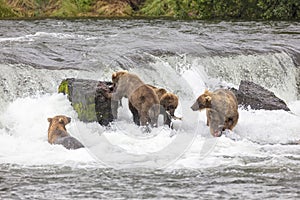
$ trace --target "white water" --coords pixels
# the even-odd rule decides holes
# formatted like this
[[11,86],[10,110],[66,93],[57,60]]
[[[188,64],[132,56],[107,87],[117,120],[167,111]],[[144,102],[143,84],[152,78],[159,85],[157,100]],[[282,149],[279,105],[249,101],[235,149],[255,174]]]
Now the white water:
[[[107,129],[95,123],[84,123],[79,121],[75,112],[66,97],[61,94],[56,94],[55,90],[42,94],[30,95],[23,97],[15,97],[5,108],[0,117],[0,163],[9,163],[25,165],[63,165],[79,167],[112,166],[105,161],[99,160],[99,156],[110,161],[107,157],[112,155],[121,162],[126,163],[126,157],[122,157],[125,151],[129,158],[140,155],[148,155],[152,159],[153,153],[162,151],[163,147],[173,146],[179,148],[178,156],[168,160],[168,152],[163,152],[159,159],[167,160],[161,167],[169,166],[171,168],[202,168],[229,165],[266,165],[271,164],[282,165],[287,164],[286,156],[292,155],[299,158],[300,145],[282,145],[293,141],[300,140],[300,101],[295,99],[287,103],[293,113],[282,111],[248,110],[239,109],[240,119],[232,134],[241,137],[237,142],[227,137],[213,138],[209,133],[206,123],[205,112],[192,112],[190,107],[194,100],[208,86],[212,88],[222,85],[236,85],[209,76],[201,66],[191,64],[179,73],[163,60],[152,64],[153,72],[136,68],[131,70],[138,74],[149,83],[160,85],[165,85],[180,96],[181,104],[178,110],[178,114],[183,116],[183,124],[177,124],[179,127],[177,131],[172,131],[164,127],[160,127],[152,131],[155,135],[151,137],[137,137],[140,129],[131,123],[131,117],[125,103],[120,112],[120,121],[115,124],[112,129]],[[69,133],[80,140],[88,148],[75,150],[67,150],[59,145],[50,145],[47,141],[48,117],[62,114],[72,117],[72,122],[66,127]],[[65,77],[63,72],[60,77],[56,77],[46,82],[49,88],[57,88],[58,80]],[[139,166],[152,166],[151,160],[141,160],[147,157],[142,157],[136,162],[140,162]],[[38,69],[31,69],[30,74],[35,73],[39,77],[44,76]],[[185,142],[187,145],[182,147],[176,138]],[[107,80],[110,75],[110,71],[103,77]],[[164,71],[158,73],[158,71],[163,67]],[[290,164],[299,164],[299,160]],[[53,74],[60,74],[53,70]]]

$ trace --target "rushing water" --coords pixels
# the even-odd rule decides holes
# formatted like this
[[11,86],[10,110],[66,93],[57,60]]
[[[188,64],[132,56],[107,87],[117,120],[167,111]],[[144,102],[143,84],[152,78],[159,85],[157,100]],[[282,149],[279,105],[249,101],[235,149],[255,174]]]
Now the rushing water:
[[[167,199],[259,199],[296,199],[300,197],[300,145],[289,144],[300,140],[300,22],[215,22],[193,21],[139,20],[85,20],[74,20],[0,21],[0,199],[100,199],[104,198]],[[165,87],[177,94],[181,101],[176,115],[183,115],[183,121],[175,123],[176,131],[161,126],[152,130],[153,135],[149,136],[142,135],[140,129],[133,124],[125,102],[119,112],[119,120],[108,129],[96,123],[86,123],[79,121],[76,113],[65,96],[56,92],[61,79],[72,77],[99,80],[109,80],[113,71],[126,69],[139,75],[145,82]],[[205,112],[192,112],[190,107],[194,100],[207,88],[212,90],[221,87],[238,87],[240,80],[251,80],[267,88],[286,101],[292,112],[257,110],[239,108],[240,119],[233,131],[228,133],[227,137],[212,138],[206,126]],[[48,117],[61,114],[72,117],[72,122],[67,127],[68,131],[85,145],[86,149],[68,150],[58,145],[50,145],[47,141]]]

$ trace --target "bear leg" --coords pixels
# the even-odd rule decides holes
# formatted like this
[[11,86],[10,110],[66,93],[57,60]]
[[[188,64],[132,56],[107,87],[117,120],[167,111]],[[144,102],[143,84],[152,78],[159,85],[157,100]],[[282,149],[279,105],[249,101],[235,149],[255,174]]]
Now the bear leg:
[[131,103],[129,100],[129,108],[131,112],[133,115],[133,120],[135,124],[139,126],[140,124],[140,119],[138,111]]
[[150,120],[148,114],[148,112],[146,111],[141,111],[140,116],[140,122],[142,126],[147,126],[149,124]]
[[207,107],[206,111],[206,115],[207,119],[206,125],[209,126],[210,122],[210,111]]
[[231,130],[235,127],[238,121],[238,113],[236,116],[230,117],[226,119],[225,124],[225,128],[227,128]]

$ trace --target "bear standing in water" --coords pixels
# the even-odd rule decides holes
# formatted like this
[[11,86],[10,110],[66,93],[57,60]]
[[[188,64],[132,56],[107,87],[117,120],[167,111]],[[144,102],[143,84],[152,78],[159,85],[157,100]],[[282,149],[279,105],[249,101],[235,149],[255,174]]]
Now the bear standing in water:
[[163,114],[164,118],[164,124],[166,124],[169,126],[171,126],[172,119],[177,119],[181,120],[181,118],[175,116],[175,111],[178,106],[178,102],[179,102],[177,95],[174,94],[169,92],[163,88],[158,88],[154,86],[147,84],[150,87],[154,90],[158,97],[160,101],[161,108],[160,110],[160,114]]
[[192,111],[196,111],[206,109],[207,120],[207,124],[210,128],[210,132],[213,136],[218,137],[222,135],[222,131],[226,129],[232,130],[236,125],[239,117],[237,100],[234,94],[230,90],[224,89],[218,89],[217,91],[211,92],[207,90],[201,95],[197,98],[196,102],[191,106]]
[[71,121],[71,118],[67,117],[63,115],[59,115],[52,118],[48,118],[48,122],[50,122],[50,124],[48,130],[48,142],[51,144],[60,144],[64,146],[65,148],[70,149],[76,149],[84,147],[77,139],[69,135],[69,134],[66,130],[65,126]]
[[115,92],[111,96],[112,100],[117,101],[121,100],[124,97],[128,98],[129,102],[129,108],[133,114],[134,122],[138,125],[145,126],[149,124],[156,127],[159,113],[159,101],[158,97],[153,89],[145,84],[137,75],[130,73],[126,71],[119,71],[112,74],[112,81],[115,86]]

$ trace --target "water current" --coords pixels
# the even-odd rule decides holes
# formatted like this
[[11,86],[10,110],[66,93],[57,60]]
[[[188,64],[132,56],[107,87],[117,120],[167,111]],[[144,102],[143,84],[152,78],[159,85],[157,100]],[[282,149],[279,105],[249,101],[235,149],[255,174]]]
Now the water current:
[[[290,144],[300,140],[300,22],[253,22],[138,20],[100,20],[96,19],[62,20],[49,19],[47,20],[1,20],[0,33],[0,199],[199,199],[298,199],[300,195],[300,145]],[[66,78],[79,78],[110,81],[112,72],[125,69],[140,76],[145,82],[167,88],[179,96],[180,103],[176,113],[184,118],[174,131],[162,126],[153,129],[154,137],[139,137],[140,129],[133,124],[130,113],[125,102],[119,111],[120,116],[117,122],[110,128],[103,127],[96,123],[86,123],[79,120],[77,115],[66,96],[57,93],[57,89],[61,81]],[[291,112],[281,110],[273,111],[239,108],[240,118],[230,137],[212,138],[207,127],[205,112],[194,112],[189,108],[193,102],[206,88],[212,90],[222,87],[238,87],[241,80],[249,80],[261,85],[273,92],[286,102]],[[87,148],[75,150],[68,150],[59,145],[51,145],[47,142],[48,118],[61,114],[69,116],[73,119],[67,127],[68,132],[82,142]]]

